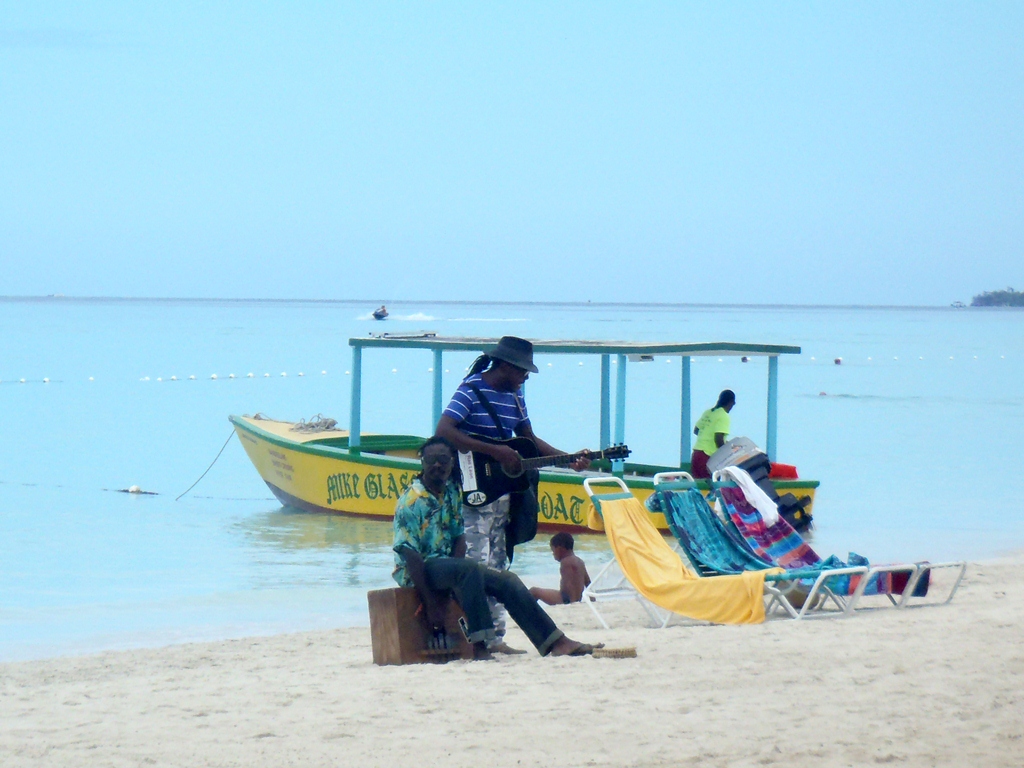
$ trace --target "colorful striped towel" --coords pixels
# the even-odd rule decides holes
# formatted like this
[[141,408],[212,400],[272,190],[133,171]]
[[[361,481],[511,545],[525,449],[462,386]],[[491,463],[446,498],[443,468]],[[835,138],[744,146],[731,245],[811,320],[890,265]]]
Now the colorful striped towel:
[[722,522],[716,516],[699,490],[692,488],[685,491],[669,490],[660,490],[656,492],[670,529],[693,564],[707,575],[740,573],[746,570],[761,570],[776,567],[773,563],[753,553],[744,544],[729,537]]
[[[846,563],[834,555],[823,560],[781,516],[774,526],[766,526],[758,511],[748,503],[741,489],[734,487],[721,487],[719,495],[732,523],[741,538],[755,555],[787,570],[806,569],[830,569],[851,566],[871,566],[867,559],[855,553],[850,553]],[[875,574],[865,589],[865,594],[902,594],[910,575],[907,571]],[[828,586],[838,594],[852,594],[856,589],[862,576],[838,576]],[[918,583],[913,596],[924,596],[928,593],[929,571]]]

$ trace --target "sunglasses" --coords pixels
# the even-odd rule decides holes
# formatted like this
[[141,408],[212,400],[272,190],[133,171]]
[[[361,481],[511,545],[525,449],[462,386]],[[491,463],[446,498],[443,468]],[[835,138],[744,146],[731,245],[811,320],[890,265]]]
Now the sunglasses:
[[450,454],[438,455],[423,456],[421,460],[422,466],[435,465],[440,465],[444,466],[451,465],[454,460]]

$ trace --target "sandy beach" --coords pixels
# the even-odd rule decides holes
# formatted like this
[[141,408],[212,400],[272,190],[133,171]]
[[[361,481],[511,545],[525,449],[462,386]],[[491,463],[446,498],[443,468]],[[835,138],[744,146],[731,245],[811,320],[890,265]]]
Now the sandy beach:
[[[360,628],[107,653],[0,665],[0,762],[5,766],[138,766],[425,765],[468,766],[571,765],[854,766],[892,763],[907,766],[1020,766],[1024,760],[1024,579],[1021,559],[972,564],[955,601],[950,606],[863,612],[848,620],[776,621],[745,627],[694,625],[649,630],[636,603],[612,605],[613,630],[601,630],[585,605],[552,607],[554,619],[575,638],[638,647],[638,659],[541,659],[535,653],[493,661],[378,668],[371,663],[369,630]],[[527,648],[525,638],[515,629],[510,642]]]

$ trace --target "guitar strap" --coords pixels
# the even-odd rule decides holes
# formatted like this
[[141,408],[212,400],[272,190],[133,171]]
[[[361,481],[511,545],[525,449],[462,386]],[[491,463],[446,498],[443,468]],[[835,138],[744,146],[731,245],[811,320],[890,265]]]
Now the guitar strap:
[[468,387],[473,390],[489,415],[492,419],[498,431],[501,440],[508,439],[506,435],[506,431],[493,406],[478,387],[473,383],[467,383]]
[[[538,493],[539,471],[530,469],[527,473],[530,483],[530,490],[511,494],[509,514],[509,520],[505,528],[506,538],[506,552],[509,563],[514,559],[514,546],[533,540],[536,535],[539,510]],[[493,406],[474,383],[467,383],[469,388],[473,390],[494,422],[502,440],[506,439],[506,431]],[[522,407],[516,394],[516,401],[522,416]]]

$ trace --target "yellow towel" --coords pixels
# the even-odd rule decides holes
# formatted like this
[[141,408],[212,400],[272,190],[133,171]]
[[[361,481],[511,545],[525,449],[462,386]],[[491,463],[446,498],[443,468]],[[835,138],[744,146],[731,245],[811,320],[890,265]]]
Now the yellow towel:
[[[603,526],[616,558],[625,576],[641,595],[660,607],[694,619],[726,624],[760,623],[764,621],[763,591],[765,571],[754,571],[736,575],[701,578],[688,569],[650,521],[646,510],[637,498],[601,500],[600,504]],[[597,514],[588,519],[591,528],[598,528]]]

